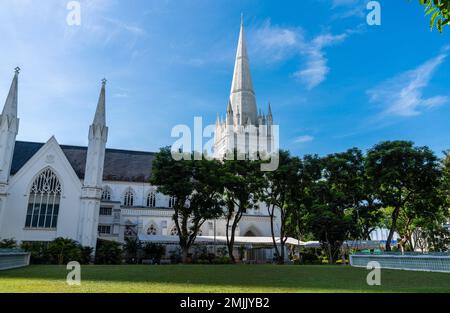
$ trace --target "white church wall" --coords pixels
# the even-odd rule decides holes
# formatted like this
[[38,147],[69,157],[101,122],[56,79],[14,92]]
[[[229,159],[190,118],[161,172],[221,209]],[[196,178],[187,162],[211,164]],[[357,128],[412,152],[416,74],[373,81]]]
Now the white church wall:
[[[81,183],[66,158],[55,139],[52,138],[26,163],[17,174],[11,177],[8,189],[8,197],[6,201],[1,230],[0,237],[5,238],[14,238],[19,241],[49,241],[58,237],[62,237],[76,239],[77,235],[77,224],[79,211],[81,191]],[[57,176],[62,186],[62,190],[61,199],[56,229],[29,229],[25,228],[25,223],[30,191],[32,185],[35,178],[46,168],[50,168]]]
[[169,197],[163,194],[157,192],[157,187],[153,186],[148,183],[128,182],[108,181],[104,181],[102,186],[111,188],[111,201],[119,201],[123,206],[123,199],[125,194],[127,190],[132,189],[134,197],[133,206],[140,207],[147,207],[147,197],[150,192],[154,192],[156,196],[156,203],[155,207],[168,207],[169,203]]

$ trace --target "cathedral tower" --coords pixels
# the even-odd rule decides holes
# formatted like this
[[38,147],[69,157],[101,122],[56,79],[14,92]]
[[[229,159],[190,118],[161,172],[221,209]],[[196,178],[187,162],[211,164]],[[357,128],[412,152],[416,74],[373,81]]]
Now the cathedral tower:
[[258,115],[255,93],[251,76],[250,65],[246,43],[243,19],[241,19],[241,23],[235,62],[234,70],[229,99],[227,107],[225,121],[217,120],[216,125],[214,149],[214,156],[220,160],[236,149],[239,155],[254,156],[258,151],[270,154],[272,146],[272,128],[273,122],[271,109],[269,103],[269,112],[267,117],[260,111]]

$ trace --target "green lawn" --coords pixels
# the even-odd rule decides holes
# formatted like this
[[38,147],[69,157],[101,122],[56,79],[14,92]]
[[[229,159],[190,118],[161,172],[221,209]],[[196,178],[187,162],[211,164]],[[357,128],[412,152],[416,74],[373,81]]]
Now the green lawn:
[[383,270],[381,276],[381,286],[367,286],[366,281],[367,270],[353,268],[346,266],[287,266],[265,265],[197,265],[131,266],[126,265],[118,266],[107,266],[91,265],[82,267],[81,276],[82,286],[67,286],[65,279],[68,272],[64,266],[31,266],[26,268],[4,271],[0,271],[0,292],[159,292],[294,292],[450,292],[450,274],[403,271]]

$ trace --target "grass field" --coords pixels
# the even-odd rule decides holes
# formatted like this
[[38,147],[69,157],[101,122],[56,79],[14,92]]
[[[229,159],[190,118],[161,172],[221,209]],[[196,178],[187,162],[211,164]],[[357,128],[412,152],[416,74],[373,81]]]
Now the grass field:
[[345,266],[287,266],[265,265],[214,265],[210,266],[200,265],[132,266],[107,266],[92,265],[82,266],[81,275],[82,286],[68,286],[65,280],[68,272],[64,266],[31,266],[26,268],[4,271],[0,271],[0,292],[37,292],[41,293],[66,292],[99,292],[103,293],[120,292],[161,292],[165,293],[178,292],[319,292],[450,292],[450,274],[403,271],[383,270],[381,276],[381,286],[367,286],[366,281],[367,270],[353,268]]

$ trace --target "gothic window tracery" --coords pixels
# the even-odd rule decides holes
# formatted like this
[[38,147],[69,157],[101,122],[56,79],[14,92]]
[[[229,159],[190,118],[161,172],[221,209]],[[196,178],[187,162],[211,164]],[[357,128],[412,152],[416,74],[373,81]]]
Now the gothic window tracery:
[[59,180],[56,174],[49,168],[47,168],[40,173],[33,182],[30,192],[27,212],[25,224],[25,228],[36,228],[53,229],[57,227],[57,221],[60,207],[60,203],[62,188]]
[[151,224],[149,228],[147,230],[147,234],[150,235],[155,235],[157,234],[157,230],[155,225],[153,224]]
[[125,192],[123,200],[123,205],[127,207],[130,207],[134,205],[134,194],[132,190],[130,189],[129,189]]

